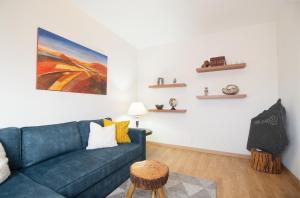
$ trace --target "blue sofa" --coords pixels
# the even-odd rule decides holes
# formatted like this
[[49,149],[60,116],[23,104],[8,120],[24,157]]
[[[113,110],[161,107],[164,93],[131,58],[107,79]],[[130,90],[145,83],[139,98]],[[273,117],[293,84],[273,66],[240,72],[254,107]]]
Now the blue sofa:
[[145,159],[145,131],[140,129],[129,129],[129,135],[132,141],[130,144],[120,144],[116,147],[90,150],[86,150],[89,134],[89,124],[93,121],[103,126],[103,120],[90,120],[86,121],[71,122],[60,124],[41,126],[18,128],[10,128],[0,129],[0,141],[3,145],[9,159],[9,164],[12,174],[4,183],[0,184],[0,198],[61,198],[65,197],[88,198],[100,198],[105,197],[126,180],[129,178],[129,168],[132,163]]

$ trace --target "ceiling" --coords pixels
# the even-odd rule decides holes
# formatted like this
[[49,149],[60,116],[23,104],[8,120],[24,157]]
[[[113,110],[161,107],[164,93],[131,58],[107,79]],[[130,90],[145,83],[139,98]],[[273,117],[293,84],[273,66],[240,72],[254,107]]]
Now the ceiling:
[[145,48],[150,46],[163,44],[176,41],[206,33],[222,31],[233,28],[272,21],[274,21],[281,6],[287,1],[279,0],[70,0],[87,14],[94,18],[115,33],[135,47],[139,49]]

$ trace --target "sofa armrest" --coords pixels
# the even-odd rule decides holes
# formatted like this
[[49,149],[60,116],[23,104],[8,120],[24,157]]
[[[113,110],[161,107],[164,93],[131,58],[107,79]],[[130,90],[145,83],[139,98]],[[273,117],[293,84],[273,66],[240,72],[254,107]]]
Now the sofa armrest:
[[145,129],[129,128],[129,132],[128,133],[130,137],[132,143],[140,144],[142,146],[143,150],[143,159],[146,159],[146,131]]

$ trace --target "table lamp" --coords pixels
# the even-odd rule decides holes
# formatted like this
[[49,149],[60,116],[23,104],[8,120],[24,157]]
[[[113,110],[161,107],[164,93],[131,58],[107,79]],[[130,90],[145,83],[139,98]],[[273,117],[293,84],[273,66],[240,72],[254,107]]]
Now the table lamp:
[[141,102],[133,102],[130,106],[128,112],[129,115],[132,115],[136,117],[136,126],[138,129],[139,123],[139,117],[142,115],[147,113],[148,112],[143,103]]

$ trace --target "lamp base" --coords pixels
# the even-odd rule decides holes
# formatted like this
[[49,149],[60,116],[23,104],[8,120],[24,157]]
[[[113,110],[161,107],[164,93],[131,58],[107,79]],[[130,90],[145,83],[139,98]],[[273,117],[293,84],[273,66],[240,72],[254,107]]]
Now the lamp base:
[[139,116],[136,116],[136,128],[140,127],[139,126]]

